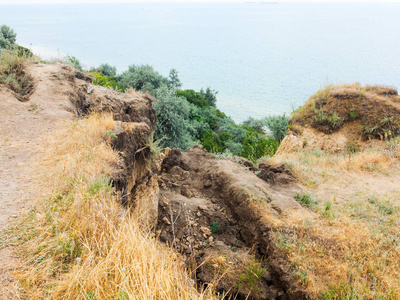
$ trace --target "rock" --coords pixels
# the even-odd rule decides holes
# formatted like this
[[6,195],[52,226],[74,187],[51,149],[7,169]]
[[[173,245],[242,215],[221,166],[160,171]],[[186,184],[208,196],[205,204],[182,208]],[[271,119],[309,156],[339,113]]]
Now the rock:
[[209,210],[208,209],[208,207],[204,205],[199,205],[198,208],[203,211]]
[[163,217],[162,221],[166,224],[169,225],[171,225],[171,223],[168,219],[167,217]]
[[204,184],[204,188],[205,186],[207,188],[212,186],[212,184],[211,180],[206,180]]
[[87,90],[87,93],[90,94],[94,89],[94,85],[90,85]]
[[200,231],[206,235],[210,235],[211,234],[211,230],[209,228],[202,226],[201,228],[200,226]]

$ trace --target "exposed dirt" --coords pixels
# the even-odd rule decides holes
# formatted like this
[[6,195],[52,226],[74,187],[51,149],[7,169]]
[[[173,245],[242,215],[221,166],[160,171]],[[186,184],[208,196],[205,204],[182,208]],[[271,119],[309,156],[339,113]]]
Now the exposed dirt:
[[400,98],[396,89],[383,86],[363,86],[359,84],[343,84],[335,86],[329,86],[319,91],[308,100],[305,105],[296,110],[289,122],[289,131],[278,150],[278,154],[297,151],[321,149],[329,153],[360,150],[369,144],[371,139],[387,140],[400,134]]
[[201,284],[214,284],[219,291],[235,296],[239,299],[305,299],[302,287],[289,275],[286,263],[280,256],[279,250],[270,240],[269,236],[272,225],[288,212],[298,210],[305,214],[309,213],[294,200],[295,193],[301,191],[295,182],[293,174],[283,165],[274,167],[262,163],[258,169],[245,159],[223,160],[216,159],[198,146],[185,153],[178,149],[173,149],[163,161],[159,176],[160,196],[156,232],[161,240],[176,248],[186,256],[189,265],[196,270],[197,281]]
[[[45,172],[44,167],[40,165],[47,139],[51,139],[55,131],[71,122],[73,118],[91,112],[112,112],[117,122],[116,131],[112,133],[104,133],[113,135],[114,147],[120,151],[122,159],[120,165],[116,167],[114,178],[121,190],[126,190],[129,184],[133,186],[136,179],[142,176],[141,172],[145,172],[145,159],[151,151],[145,145],[155,126],[155,115],[151,105],[151,98],[135,93],[120,94],[105,88],[91,85],[91,77],[86,74],[79,72],[67,65],[54,64],[56,65],[32,64],[27,66],[26,73],[36,88],[22,98],[4,86],[0,86],[0,108],[2,115],[0,123],[0,230],[2,231],[16,222],[27,208],[31,207],[32,203],[49,192],[49,187],[40,180],[40,172]],[[14,251],[14,244],[10,243],[7,233],[3,233],[0,237],[1,244],[0,257],[0,298],[13,299],[18,297],[17,284],[14,280],[12,272],[18,267],[18,256]]]

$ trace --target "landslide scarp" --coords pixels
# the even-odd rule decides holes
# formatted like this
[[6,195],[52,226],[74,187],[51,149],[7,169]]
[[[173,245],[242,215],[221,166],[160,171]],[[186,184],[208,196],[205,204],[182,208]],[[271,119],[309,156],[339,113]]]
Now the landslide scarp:
[[301,191],[292,173],[282,165],[275,167],[264,164],[258,168],[240,158],[233,160],[218,160],[199,147],[195,147],[186,152],[174,148],[163,161],[159,178],[160,191],[156,232],[161,240],[175,248],[187,257],[187,264],[195,271],[199,286],[212,284],[218,291],[240,299],[306,299],[306,294],[298,281],[290,274],[288,265],[278,246],[271,240],[271,232],[275,230],[276,223],[280,225],[282,216],[293,210],[300,211],[304,210],[303,214],[309,214],[294,199],[295,193]]

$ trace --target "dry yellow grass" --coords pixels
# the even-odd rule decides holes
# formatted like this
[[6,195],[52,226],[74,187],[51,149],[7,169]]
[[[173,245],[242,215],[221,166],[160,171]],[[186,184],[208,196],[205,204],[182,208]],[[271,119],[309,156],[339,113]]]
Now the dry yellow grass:
[[54,194],[46,200],[39,204],[22,225],[20,230],[25,230],[25,238],[29,240],[21,246],[25,254],[26,263],[17,275],[21,285],[22,298],[37,299],[209,299],[213,296],[207,291],[202,294],[198,293],[183,264],[182,258],[172,250],[159,243],[150,232],[139,226],[138,221],[123,210],[108,179],[119,159],[118,154],[110,148],[109,141],[114,125],[112,115],[93,115],[75,122],[49,142],[48,151],[48,158],[42,165],[46,174],[51,174],[47,179],[54,187]]
[[321,151],[297,152],[279,155],[268,160],[273,163],[284,163],[290,166],[303,184],[306,194],[316,201],[310,209],[315,212],[308,217],[290,214],[276,228],[273,234],[273,239],[284,252],[291,265],[291,271],[314,298],[323,299],[400,299],[400,235],[400,188],[398,184],[400,178],[399,149],[399,140],[393,140],[384,147],[376,147],[353,154],[328,154]]

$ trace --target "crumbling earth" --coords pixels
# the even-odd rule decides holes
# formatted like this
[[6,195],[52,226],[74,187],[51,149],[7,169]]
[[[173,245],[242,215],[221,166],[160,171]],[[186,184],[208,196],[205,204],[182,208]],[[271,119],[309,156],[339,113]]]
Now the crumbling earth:
[[269,237],[274,224],[289,210],[304,210],[294,199],[295,193],[300,191],[294,176],[286,166],[280,165],[274,167],[264,163],[257,168],[250,162],[242,158],[234,158],[230,160],[217,159],[196,145],[186,153],[174,148],[163,161],[158,179],[160,190],[156,232],[160,240],[175,248],[186,256],[188,265],[195,273],[199,286],[211,284],[220,292],[239,299],[306,299],[305,294],[298,282],[290,276],[286,263],[280,255],[280,251]]

